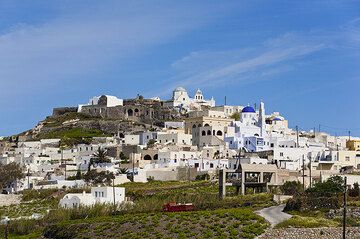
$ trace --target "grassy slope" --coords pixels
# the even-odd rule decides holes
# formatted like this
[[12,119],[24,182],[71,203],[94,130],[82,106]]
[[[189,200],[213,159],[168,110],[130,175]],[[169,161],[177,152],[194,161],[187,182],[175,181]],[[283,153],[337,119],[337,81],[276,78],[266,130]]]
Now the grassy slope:
[[[277,225],[276,228],[306,228],[329,227],[340,227],[342,224],[342,217],[338,217],[331,219],[326,216],[326,211],[308,211],[304,212],[292,211],[287,213],[293,214],[293,217]],[[351,217],[348,216],[347,221],[347,226],[356,226],[356,227],[360,226],[360,219]]]
[[266,221],[257,215],[251,209],[220,209],[212,211],[202,211],[174,213],[129,214],[116,216],[73,221],[50,226],[45,231],[45,235],[54,239],[67,238],[163,238],[253,238],[262,233],[268,225]]
[[[192,238],[217,238],[237,236],[244,238],[251,238],[261,232],[267,225],[264,220],[254,214],[253,210],[272,205],[271,194],[262,194],[228,197],[224,200],[219,200],[217,192],[218,184],[208,181],[184,182],[154,182],[145,183],[129,183],[125,184],[127,196],[131,197],[135,204],[125,211],[119,211],[113,216],[113,208],[99,205],[93,208],[81,208],[77,210],[53,210],[41,221],[26,221],[12,222],[10,232],[17,238],[36,238],[45,231],[54,233],[58,236],[68,232],[81,232],[83,223],[89,229],[92,236],[83,238],[100,238],[102,232],[111,239],[114,231],[121,236],[124,230],[130,238],[136,238],[137,233],[144,235],[151,232],[151,237],[155,237],[161,233],[165,235],[175,235],[179,238],[189,237],[192,232],[197,234]],[[55,192],[51,190],[44,190],[40,191],[26,191],[23,199],[35,202],[33,208],[39,208],[44,201],[51,200],[50,208],[56,208],[58,201],[64,193],[59,194],[57,198],[52,197]],[[162,205],[168,201],[187,202],[193,202],[197,211],[193,212],[163,214]],[[17,213],[9,207],[5,212]],[[251,208],[243,206],[249,203],[253,204]],[[146,225],[145,229],[140,229],[140,225]],[[75,234],[80,239],[82,234]],[[0,226],[0,233],[4,229]],[[67,237],[55,237],[59,238],[69,238]],[[36,203],[41,204],[36,207]]]

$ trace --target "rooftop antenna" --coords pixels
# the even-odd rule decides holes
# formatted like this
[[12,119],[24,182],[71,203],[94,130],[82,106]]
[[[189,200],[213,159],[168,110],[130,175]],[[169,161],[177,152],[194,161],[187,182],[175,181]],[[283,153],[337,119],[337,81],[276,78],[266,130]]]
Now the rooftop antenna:
[[257,109],[257,104],[255,102],[254,106],[256,112]]
[[225,107],[227,104],[227,97],[225,95]]

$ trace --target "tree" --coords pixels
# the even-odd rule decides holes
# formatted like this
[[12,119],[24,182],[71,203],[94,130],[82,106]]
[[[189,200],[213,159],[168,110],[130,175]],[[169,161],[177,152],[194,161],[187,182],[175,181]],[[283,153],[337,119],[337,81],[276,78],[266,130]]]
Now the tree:
[[343,192],[343,189],[344,181],[342,177],[337,175],[338,176],[333,176],[323,182],[319,182],[314,185],[314,187],[308,189],[305,191],[311,193],[328,194],[334,194]]
[[117,171],[121,174],[126,174],[128,170],[127,168],[121,168]]
[[240,119],[240,113],[238,112],[233,113],[230,117],[231,118],[235,120],[235,121],[239,121]]
[[101,171],[99,172],[95,169],[88,171],[83,177],[85,181],[85,182],[93,184],[111,185],[112,179],[116,178],[115,177],[113,173],[108,171]]
[[78,169],[76,175],[75,174],[75,179],[78,180],[82,179],[82,175],[80,169]]
[[195,180],[210,180],[210,175],[208,173],[204,173],[206,174],[198,175],[196,176]]
[[149,148],[152,148],[156,142],[154,139],[150,139],[147,144],[148,149]]
[[95,164],[104,163],[110,163],[111,161],[107,155],[107,150],[103,149],[99,147],[97,152],[93,155],[94,157],[90,159],[90,162],[88,167],[88,171],[90,171],[91,166]]
[[23,172],[23,167],[19,166],[21,165],[14,162],[11,163],[7,164],[0,164],[0,187],[1,189],[9,185],[13,182],[19,179],[21,179],[25,177],[25,175]]
[[360,188],[358,183],[357,182],[353,184],[353,188],[349,190],[349,196],[353,197],[357,197],[360,196]]
[[301,192],[302,190],[302,184],[300,182],[296,181],[287,181],[280,187],[281,191],[286,195],[295,195]]

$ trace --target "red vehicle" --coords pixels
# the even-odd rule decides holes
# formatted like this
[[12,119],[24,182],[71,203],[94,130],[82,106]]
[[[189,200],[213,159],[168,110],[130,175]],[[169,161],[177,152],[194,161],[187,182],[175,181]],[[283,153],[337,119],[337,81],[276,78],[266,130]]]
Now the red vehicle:
[[166,212],[177,212],[186,211],[190,211],[194,210],[194,207],[192,203],[180,204],[179,202],[178,204],[175,202],[170,202],[164,205],[163,206],[163,211]]

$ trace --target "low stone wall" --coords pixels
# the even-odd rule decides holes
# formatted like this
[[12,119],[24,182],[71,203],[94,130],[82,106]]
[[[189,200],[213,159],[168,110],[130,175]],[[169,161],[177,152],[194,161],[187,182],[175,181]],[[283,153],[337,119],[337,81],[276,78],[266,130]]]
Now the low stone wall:
[[[297,228],[275,229],[271,229],[257,238],[258,239],[270,239],[274,238],[279,239],[315,239],[313,238],[320,239],[337,239],[342,238],[342,228]],[[346,238],[351,239],[360,239],[360,227],[348,227],[346,234]]]
[[0,194],[0,207],[5,206],[9,206],[15,204],[19,204],[21,200],[21,195],[10,194],[8,195],[4,194]]

